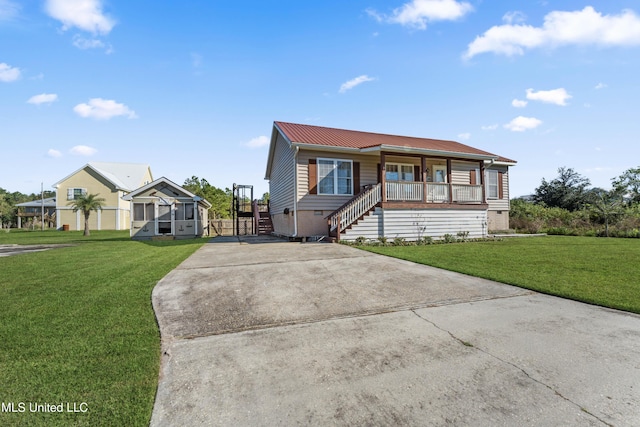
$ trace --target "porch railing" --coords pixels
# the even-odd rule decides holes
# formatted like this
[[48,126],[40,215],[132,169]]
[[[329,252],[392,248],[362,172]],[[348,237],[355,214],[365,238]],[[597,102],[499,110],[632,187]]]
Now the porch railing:
[[338,234],[345,228],[352,224],[369,211],[377,204],[381,201],[381,184],[378,183],[355,197],[335,212],[329,217],[329,223],[330,231],[338,230]]
[[452,184],[452,201],[460,203],[482,203],[482,186],[478,185],[470,185]]
[[449,184],[445,183],[427,183],[426,186],[427,195],[426,200],[427,203],[448,203],[450,199],[449,196]]
[[[400,181],[386,181],[386,197],[387,201],[403,201],[412,202],[443,203],[455,202],[460,203],[482,203],[482,186],[478,185],[438,183],[431,183]],[[423,194],[426,188],[426,198],[423,198]]]
[[423,188],[424,186],[422,182],[400,181],[386,181],[386,194],[387,200],[396,201],[423,201]]

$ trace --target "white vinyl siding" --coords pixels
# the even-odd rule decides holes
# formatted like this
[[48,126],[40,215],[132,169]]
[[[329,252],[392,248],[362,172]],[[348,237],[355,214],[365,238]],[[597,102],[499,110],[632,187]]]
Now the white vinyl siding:
[[459,232],[469,232],[468,238],[478,238],[486,236],[487,211],[474,209],[383,209],[377,208],[374,212],[364,218],[341,236],[341,240],[354,240],[360,236],[374,240],[380,236],[384,236],[391,241],[395,238],[403,238],[410,241],[427,236],[438,239],[447,234],[455,235]]
[[285,208],[292,210],[294,205],[295,179],[294,157],[295,151],[288,144],[281,134],[278,133],[275,148],[271,172],[269,179],[270,207],[271,214],[282,214]]

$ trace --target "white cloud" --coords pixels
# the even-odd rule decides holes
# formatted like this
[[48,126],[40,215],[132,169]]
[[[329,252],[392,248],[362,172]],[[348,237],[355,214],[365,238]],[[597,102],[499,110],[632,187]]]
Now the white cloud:
[[491,125],[481,126],[481,130],[486,131],[492,130],[496,130],[499,126],[498,124],[495,124]]
[[467,132],[468,133],[464,133],[458,134],[458,138],[461,140],[466,140],[470,139],[471,135],[471,134]]
[[370,77],[366,75],[362,75],[357,77],[342,84],[339,90],[339,93],[344,93],[349,90],[363,83],[376,80],[375,78]]
[[511,103],[513,107],[520,108],[525,108],[528,103],[528,102],[523,100],[513,99],[512,103]]
[[545,47],[552,48],[564,45],[628,46],[640,45],[640,18],[631,10],[627,9],[616,15],[603,15],[590,6],[586,6],[583,10],[570,12],[560,11],[553,11],[546,15],[542,27],[520,24],[515,25],[509,24],[494,26],[470,43],[463,57],[467,59],[479,54],[490,52],[509,56],[516,55],[523,55],[526,49]]
[[108,34],[115,24],[115,21],[102,12],[102,0],[46,0],[45,11],[53,18],[63,23],[63,30],[67,30],[73,27],[95,34]]
[[78,145],[76,146],[75,146],[70,149],[70,153],[74,155],[85,156],[90,156],[96,153],[98,151],[95,148],[83,145]]
[[251,148],[258,148],[269,145],[270,141],[270,139],[266,136],[262,135],[252,139],[244,145]]
[[19,12],[21,8],[19,4],[9,0],[0,0],[0,21],[8,21],[18,16]]
[[19,79],[21,74],[20,69],[16,67],[12,67],[5,63],[0,63],[0,82],[11,82]]
[[604,83],[601,82],[599,83],[593,88],[597,90],[602,89],[608,87],[608,85]]
[[48,94],[45,93],[37,95],[31,97],[27,102],[28,103],[36,105],[45,104],[49,104],[57,100],[58,97],[57,94]]
[[77,34],[73,36],[73,45],[78,48],[84,50],[89,49],[100,48],[104,48],[105,46],[104,42],[98,39],[87,39]]
[[534,92],[533,89],[526,89],[526,98],[530,100],[534,100],[558,105],[563,106],[567,106],[566,101],[573,97],[567,93],[567,92],[564,88],[552,89],[554,90],[542,91]]
[[393,23],[422,30],[426,29],[428,22],[459,19],[474,9],[470,3],[453,0],[413,0],[395,9],[391,15],[385,15],[371,9],[367,10],[367,13],[379,22],[384,22]]
[[136,113],[124,104],[117,103],[113,100],[107,100],[100,98],[94,98],[89,100],[89,103],[83,103],[76,105],[73,109],[78,115],[84,118],[92,118],[100,120],[107,120],[113,117],[120,116],[125,116],[131,119],[137,118]]
[[519,11],[510,11],[505,14],[502,19],[503,21],[504,22],[508,24],[519,23],[526,21],[526,15],[523,13]]
[[517,132],[521,132],[527,130],[533,129],[537,127],[542,124],[542,121],[536,118],[519,116],[512,120],[508,123],[504,125],[504,128]]
[[49,149],[47,153],[48,156],[54,158],[58,158],[62,157],[62,153],[59,151],[55,149]]

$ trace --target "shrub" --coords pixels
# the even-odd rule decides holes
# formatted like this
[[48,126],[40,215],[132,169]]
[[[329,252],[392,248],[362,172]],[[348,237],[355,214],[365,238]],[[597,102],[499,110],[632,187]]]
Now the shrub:
[[453,243],[457,242],[457,237],[451,234],[446,234],[442,236],[444,243]]
[[365,244],[367,240],[364,236],[358,236],[354,241],[355,244],[360,246]]
[[394,237],[393,244],[395,246],[406,246],[407,244],[406,239],[401,237],[396,237],[395,239]]

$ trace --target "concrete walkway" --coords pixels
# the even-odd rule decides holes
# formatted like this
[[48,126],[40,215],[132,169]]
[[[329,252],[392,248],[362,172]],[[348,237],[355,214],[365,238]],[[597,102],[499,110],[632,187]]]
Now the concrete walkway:
[[200,425],[454,425],[493,426],[497,425],[640,426],[640,317],[548,296],[497,283],[368,253],[341,245],[288,243],[268,238],[239,240],[226,238],[208,243],[158,283],[152,297],[162,336],[163,351],[160,381],[151,426]]

